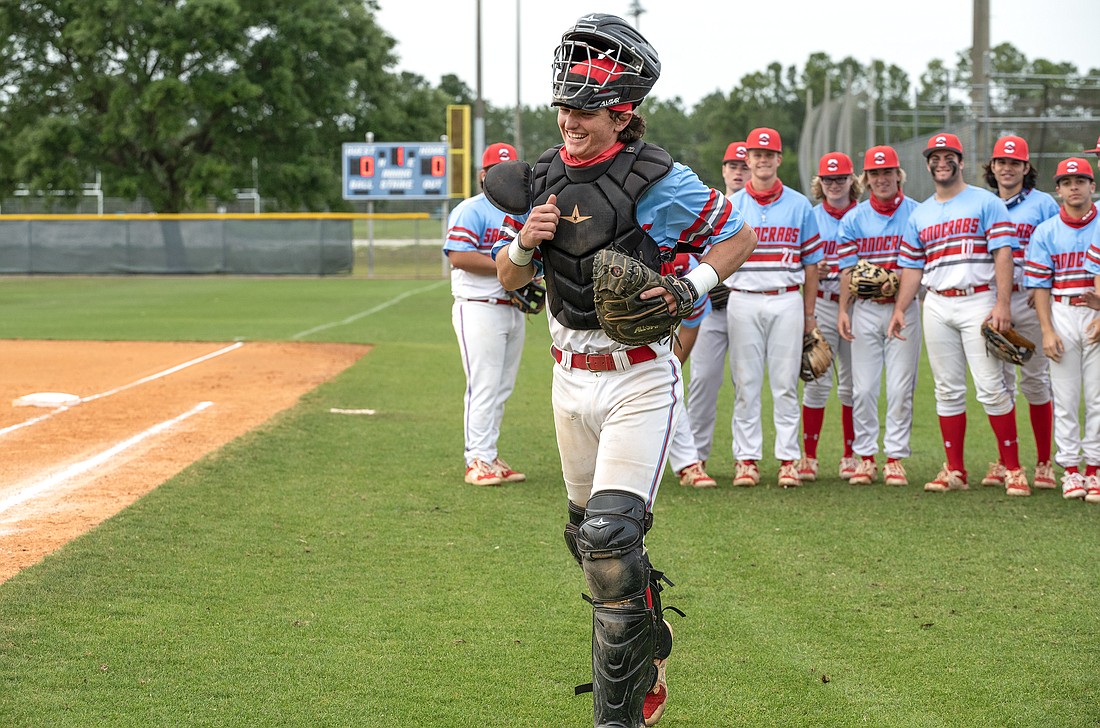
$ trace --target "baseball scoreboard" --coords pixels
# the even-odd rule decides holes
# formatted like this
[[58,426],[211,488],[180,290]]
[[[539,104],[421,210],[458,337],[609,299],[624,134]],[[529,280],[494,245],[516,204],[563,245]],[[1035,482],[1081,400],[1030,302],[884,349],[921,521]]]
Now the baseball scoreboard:
[[446,200],[448,196],[448,144],[443,142],[421,143],[416,142],[394,143],[368,143],[346,143],[342,144],[343,196],[345,200],[392,199],[435,199]]

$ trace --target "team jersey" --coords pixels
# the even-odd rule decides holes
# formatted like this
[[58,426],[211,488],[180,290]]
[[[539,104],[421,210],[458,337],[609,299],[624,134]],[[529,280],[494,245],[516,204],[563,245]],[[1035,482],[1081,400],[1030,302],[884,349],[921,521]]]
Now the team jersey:
[[922,285],[932,290],[964,289],[991,284],[995,277],[993,251],[1006,246],[1013,250],[1018,246],[1013,225],[1004,202],[992,193],[969,184],[963,191],[944,203],[931,196],[912,211],[903,238],[898,259],[898,267],[923,269]]
[[730,200],[745,222],[755,230],[758,240],[755,250],[746,262],[725,281],[726,285],[737,290],[759,292],[782,289],[802,285],[805,280],[804,266],[815,264],[823,259],[824,253],[812,205],[804,195],[784,185],[779,198],[767,205],[761,205],[744,189],[737,192]]
[[[490,253],[494,245],[502,236],[502,227],[506,215],[491,204],[484,194],[478,194],[459,203],[449,215],[447,235],[443,247],[444,252],[471,251],[486,254]],[[480,275],[456,268],[451,269],[451,291],[455,297],[480,299],[485,298],[507,299],[506,293],[495,275]]]
[[[693,170],[675,161],[671,170],[647,190],[636,203],[635,219],[663,251],[672,251],[680,244],[703,250],[707,245],[724,241],[736,235],[745,225],[739,212],[722,193],[704,185]],[[579,330],[567,328],[551,315],[548,319],[552,338],[556,346],[567,351],[590,353],[604,353],[625,348],[622,344],[614,342],[601,330]],[[492,246],[494,260],[518,233],[526,219],[527,215],[506,219],[503,229],[505,235]],[[543,275],[543,263],[537,248],[533,259],[537,275]],[[650,345],[660,352],[668,349],[667,342]]]
[[1014,225],[1019,247],[1014,250],[1014,282],[1018,285],[1024,285],[1024,267],[1027,246],[1034,229],[1042,222],[1059,214],[1059,206],[1052,196],[1040,190],[1034,189],[1022,191],[1015,199],[1006,202],[1009,214],[1009,218]]
[[919,204],[911,198],[905,196],[891,215],[886,215],[874,210],[869,199],[860,203],[842,219],[838,235],[838,265],[841,270],[854,267],[860,258],[889,270],[895,270],[898,266],[898,255],[911,213]]
[[[828,273],[823,277],[819,277],[819,290],[835,294],[839,292],[838,241],[838,232],[842,221],[847,213],[840,219],[835,218],[825,209],[824,204],[817,204],[813,209],[821,241],[823,258],[828,265]],[[851,212],[855,208],[854,204],[847,212]]]
[[1064,223],[1058,215],[1040,224],[1032,233],[1025,263],[1025,281],[1028,288],[1052,288],[1052,294],[1058,296],[1079,296],[1093,289],[1093,274],[1086,270],[1086,256],[1100,228],[1095,217],[1082,228],[1074,228]]
[[1096,226],[1094,238],[1086,254],[1085,265],[1085,269],[1090,273],[1094,275],[1100,275],[1100,226]]

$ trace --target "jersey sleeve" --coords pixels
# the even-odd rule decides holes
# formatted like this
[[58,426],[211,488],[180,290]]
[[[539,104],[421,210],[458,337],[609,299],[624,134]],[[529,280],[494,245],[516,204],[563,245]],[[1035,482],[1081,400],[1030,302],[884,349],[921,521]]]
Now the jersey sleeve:
[[800,237],[801,257],[803,266],[815,265],[824,259],[825,255],[824,241],[821,239],[819,226],[812,206],[807,201],[800,228]]
[[911,214],[909,219],[906,223],[899,250],[897,262],[899,268],[907,268],[924,269],[926,256],[924,247],[920,240],[918,227],[915,219],[915,215]]
[[1100,225],[1098,225],[1092,242],[1085,255],[1084,267],[1087,272],[1094,275],[1100,275]]
[[857,222],[859,205],[841,218],[837,233],[837,263],[840,271],[854,266],[858,263]]
[[[485,216],[472,199],[457,206],[450,214],[448,220],[448,227],[443,247],[444,252],[472,251],[479,252],[479,244],[486,226]],[[502,220],[505,213],[501,213]],[[499,227],[499,223],[492,226]]]
[[722,193],[705,185],[691,169],[679,163],[674,163],[672,170],[643,194],[637,205],[637,220],[663,249],[670,249],[680,244],[702,251],[709,244],[720,242],[736,235],[745,224],[740,213]]
[[[518,234],[527,219],[527,215],[518,216],[506,215],[501,225],[501,237],[493,246],[491,250],[491,256],[495,261],[500,251],[509,245]],[[540,249],[536,247],[532,261],[535,266],[535,277],[542,276],[544,272]]]
[[1050,289],[1053,284],[1054,269],[1051,253],[1051,226],[1040,224],[1032,234],[1026,250],[1026,256],[1024,266],[1024,285],[1028,288],[1043,288]]
[[1013,250],[1020,248],[1015,226],[1010,217],[1006,206],[1002,200],[991,193],[985,197],[982,211],[983,215],[982,223],[987,241],[987,249],[991,252],[1006,246]]

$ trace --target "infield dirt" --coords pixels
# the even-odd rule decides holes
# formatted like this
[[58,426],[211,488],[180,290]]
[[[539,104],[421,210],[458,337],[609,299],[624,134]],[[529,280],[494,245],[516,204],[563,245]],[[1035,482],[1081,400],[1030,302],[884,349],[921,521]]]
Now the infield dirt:
[[[279,343],[0,341],[0,583],[43,558],[46,554],[107,519],[195,461],[295,404],[302,395],[343,371],[370,350],[368,346],[344,344]],[[14,399],[43,391],[77,394],[82,402],[67,408],[13,406]]]

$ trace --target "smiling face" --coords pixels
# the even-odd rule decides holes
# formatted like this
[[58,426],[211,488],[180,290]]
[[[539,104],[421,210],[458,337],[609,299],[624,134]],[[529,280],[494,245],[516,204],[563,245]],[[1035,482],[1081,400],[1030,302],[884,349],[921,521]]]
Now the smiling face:
[[867,182],[871,192],[876,198],[884,202],[892,201],[899,192],[901,180],[900,171],[896,168],[887,168],[883,169],[873,169],[867,170]]
[[852,175],[839,175],[837,176],[826,176],[820,177],[822,188],[825,198],[832,207],[844,207],[848,205],[853,179]]
[[558,108],[558,125],[567,152],[578,160],[586,161],[594,158],[615,144],[619,134],[630,122],[631,114],[625,113],[621,115],[618,121],[614,120],[607,109],[591,111],[573,109],[563,106]]
[[1029,163],[1020,160],[1005,158],[994,158],[991,162],[990,168],[998,185],[999,191],[1004,195],[1010,196],[1019,192],[1022,188],[1024,179],[1030,168]]
[[777,172],[782,160],[782,155],[774,151],[759,149],[749,149],[748,153],[748,166],[752,176],[753,188],[759,191],[770,188],[776,180]]
[[960,181],[963,167],[963,162],[959,155],[953,151],[945,150],[932,152],[927,159],[928,169],[935,184],[939,186],[952,186]]

